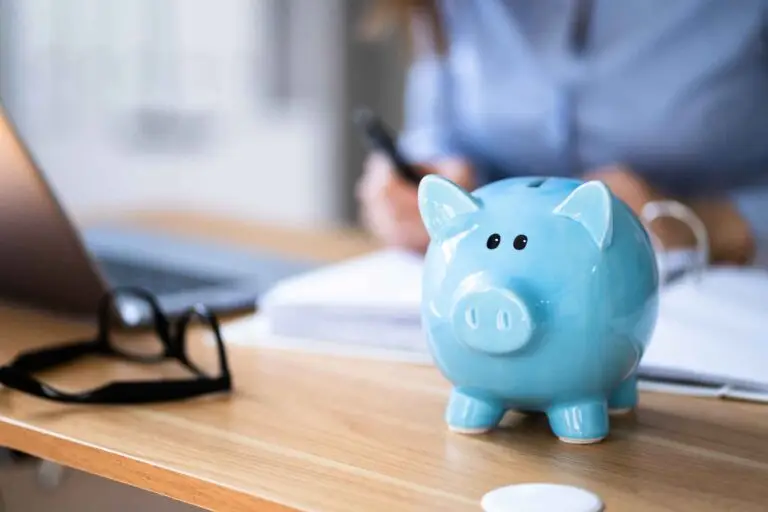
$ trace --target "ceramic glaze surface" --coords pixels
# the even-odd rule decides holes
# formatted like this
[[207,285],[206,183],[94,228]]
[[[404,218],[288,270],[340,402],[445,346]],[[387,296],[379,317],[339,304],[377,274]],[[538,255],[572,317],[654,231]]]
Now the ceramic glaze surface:
[[562,178],[511,178],[491,183],[469,194],[445,178],[429,175],[419,185],[419,209],[432,241],[425,256],[422,295],[422,320],[436,364],[454,388],[445,415],[451,429],[469,433],[482,432],[496,427],[507,410],[546,412],[554,434],[569,442],[596,442],[607,436],[609,428],[608,409],[632,409],[637,401],[635,370],[651,337],[657,319],[659,277],[654,250],[645,228],[630,209],[601,183]]

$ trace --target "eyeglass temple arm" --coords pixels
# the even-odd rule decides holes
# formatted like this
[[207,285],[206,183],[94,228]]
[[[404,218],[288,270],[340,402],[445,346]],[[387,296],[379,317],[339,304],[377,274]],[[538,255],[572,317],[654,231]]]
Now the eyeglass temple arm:
[[97,352],[104,353],[109,352],[109,347],[97,341],[79,341],[69,343],[56,347],[47,347],[32,351],[22,354],[6,365],[27,372],[35,372],[44,370],[48,368],[72,361],[84,355]]
[[88,400],[118,404],[146,403],[161,402],[186,398],[190,398],[215,391],[225,391],[231,389],[231,380],[228,375],[213,379],[148,381],[120,382],[112,383],[88,393]]
[[188,380],[136,381],[128,381],[111,383],[95,389],[80,393],[67,393],[42,383],[30,376],[12,367],[2,367],[0,371],[0,382],[10,388],[40,397],[47,398],[66,403],[88,403],[131,404],[159,402],[184,398],[189,398],[214,391],[223,391],[231,389],[231,380],[227,375],[214,379]]

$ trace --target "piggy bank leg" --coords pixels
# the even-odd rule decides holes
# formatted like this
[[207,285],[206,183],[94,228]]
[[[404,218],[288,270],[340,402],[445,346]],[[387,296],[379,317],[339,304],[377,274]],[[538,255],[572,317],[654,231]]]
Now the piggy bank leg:
[[636,407],[638,400],[637,381],[637,377],[633,374],[622,382],[614,391],[609,400],[608,406],[610,414],[623,414],[629,412]]
[[465,434],[480,434],[495,428],[501,421],[506,411],[503,403],[495,399],[475,394],[471,394],[458,388],[453,388],[445,414],[445,420],[452,431]]
[[609,425],[607,400],[591,399],[586,401],[553,406],[547,413],[551,429],[563,442],[578,444],[587,444],[599,442],[608,435]]

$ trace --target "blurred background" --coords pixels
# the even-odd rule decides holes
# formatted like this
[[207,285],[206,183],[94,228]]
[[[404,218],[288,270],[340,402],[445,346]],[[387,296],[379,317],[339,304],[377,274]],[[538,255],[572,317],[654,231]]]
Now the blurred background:
[[[71,217],[79,224],[105,216],[155,209],[203,212],[250,222],[307,227],[344,227],[357,223],[353,187],[362,169],[364,151],[350,118],[354,107],[364,104],[376,109],[396,129],[401,123],[401,89],[405,60],[391,43],[364,44],[358,34],[358,23],[369,2],[362,0],[0,0],[0,99]],[[176,511],[193,509],[169,499],[78,472],[67,473],[71,483],[56,492],[43,492],[31,475],[33,466],[3,470],[0,503],[29,510],[72,510],[91,509]]]
[[360,173],[364,152],[350,119],[352,110],[363,103],[377,110],[397,129],[400,125],[404,53],[380,43],[362,45],[357,24],[369,1],[353,0],[0,0],[0,97],[65,206],[77,222],[107,214],[155,208],[202,211],[249,221],[320,227],[349,225],[355,223],[354,181]]

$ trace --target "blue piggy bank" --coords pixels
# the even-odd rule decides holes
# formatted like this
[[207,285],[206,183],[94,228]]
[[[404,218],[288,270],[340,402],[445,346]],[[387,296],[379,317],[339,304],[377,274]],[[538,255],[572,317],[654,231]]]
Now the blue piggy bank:
[[430,350],[438,368],[453,386],[445,417],[450,429],[464,433],[480,433],[495,428],[508,410],[546,413],[552,432],[565,442],[590,443],[602,441],[609,433],[609,410],[631,410],[637,403],[636,370],[657,321],[659,277],[654,249],[646,229],[625,203],[616,198],[602,182],[559,178],[511,178],[488,184],[470,194],[445,178],[429,174],[419,183],[418,200],[421,217],[430,236],[423,274],[421,315]]

